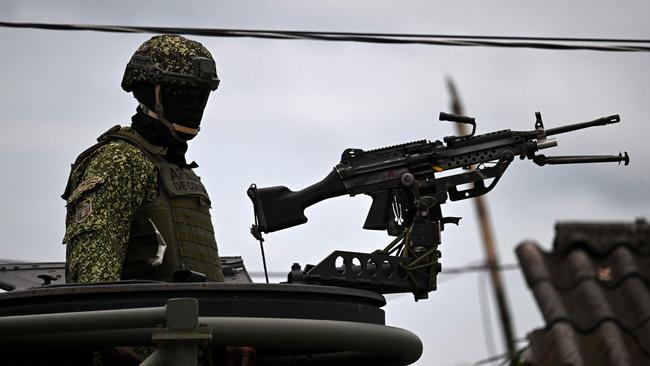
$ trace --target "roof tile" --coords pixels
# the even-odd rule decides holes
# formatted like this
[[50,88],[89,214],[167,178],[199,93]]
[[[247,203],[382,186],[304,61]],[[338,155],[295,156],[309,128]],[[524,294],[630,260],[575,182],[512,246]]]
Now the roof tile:
[[578,331],[566,322],[559,322],[549,328],[539,329],[534,331],[528,335],[531,347],[530,357],[534,364],[544,365],[607,366],[611,365],[626,366],[650,365],[650,355],[647,348],[642,346],[639,339],[647,343],[649,338],[647,333],[638,332],[631,334],[623,330],[614,322],[605,322],[591,332],[585,333]]
[[601,255],[609,252],[615,248],[622,246],[627,246],[636,252],[640,254],[646,255],[650,254],[650,224],[644,219],[639,219],[632,223],[595,223],[565,222],[556,224],[556,237],[554,243],[554,252],[559,253],[565,253],[576,247],[582,247],[588,251]]
[[529,353],[531,360],[541,365],[650,365],[650,226],[644,219],[631,223],[560,223],[556,225],[556,238],[551,252],[544,252],[535,242],[525,242],[519,245],[516,251],[526,280],[534,295],[547,326],[529,334],[531,349]]

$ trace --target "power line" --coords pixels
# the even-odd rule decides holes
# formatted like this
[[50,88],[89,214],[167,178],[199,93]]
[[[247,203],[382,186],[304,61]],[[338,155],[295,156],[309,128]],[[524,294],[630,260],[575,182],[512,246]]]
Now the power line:
[[[483,265],[467,266],[450,268],[446,269],[443,266],[443,271],[439,274],[453,275],[458,274],[462,274],[472,272],[486,271],[490,270],[491,266],[485,264]],[[520,270],[519,264],[514,263],[512,264],[506,264],[498,265],[494,268],[498,271]]]
[[[475,272],[487,271],[491,268],[486,264],[481,265],[470,265],[459,267],[445,268],[443,265],[443,270],[438,275],[453,275],[455,276],[463,274]],[[495,268],[499,271],[519,270],[520,268],[519,264],[513,263],[511,264],[505,264],[499,265]],[[268,274],[271,277],[286,277],[289,272],[275,271],[269,271]],[[254,271],[250,271],[248,275],[255,276],[260,276],[264,275],[264,272]]]
[[503,362],[499,365],[505,365],[510,362],[514,364],[518,364],[517,361],[523,361],[522,356],[525,351],[529,349],[529,344],[519,349],[514,356],[514,362],[510,353],[505,353],[489,357],[475,362],[472,366],[479,366],[499,361]]
[[461,35],[421,34],[334,32],[304,31],[198,28],[160,27],[126,26],[75,24],[0,22],[0,27],[40,29],[46,30],[89,31],[129,33],[179,34],[215,37],[244,37],[266,39],[292,39],[353,42],[384,44],[409,44],[475,47],[526,48],[553,50],[585,50],[615,52],[650,52],[650,40],[638,39],[578,38],[555,37],[493,36]]
[[[485,264],[484,265],[468,266],[463,267],[447,268],[443,266],[443,271],[438,274],[444,276],[437,280],[438,284],[446,283],[446,282],[460,278],[461,275],[469,273],[488,271],[492,268],[489,265]],[[502,271],[519,270],[520,266],[517,264],[507,264],[503,265],[498,265],[493,269],[497,271]]]
[[474,366],[478,366],[496,362],[501,361],[508,358],[510,354],[508,351],[507,353],[505,353],[493,356],[477,361],[472,365]]

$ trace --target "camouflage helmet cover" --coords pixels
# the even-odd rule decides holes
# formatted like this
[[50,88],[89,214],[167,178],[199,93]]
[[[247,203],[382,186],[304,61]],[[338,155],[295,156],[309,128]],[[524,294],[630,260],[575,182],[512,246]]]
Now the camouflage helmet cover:
[[148,82],[156,84],[186,85],[190,86],[205,87],[213,90],[217,89],[219,82],[214,61],[209,51],[201,43],[176,35],[157,35],[145,42],[137,49],[126,68],[121,85],[125,91],[132,92],[134,83],[143,82]]

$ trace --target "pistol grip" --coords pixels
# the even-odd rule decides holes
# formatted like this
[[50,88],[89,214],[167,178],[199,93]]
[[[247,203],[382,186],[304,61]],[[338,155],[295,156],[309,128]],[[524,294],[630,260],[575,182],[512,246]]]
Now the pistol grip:
[[369,193],[367,194],[372,197],[372,203],[364,224],[362,228],[370,230],[386,230],[389,221],[391,217],[390,213],[391,207],[390,194],[388,190]]

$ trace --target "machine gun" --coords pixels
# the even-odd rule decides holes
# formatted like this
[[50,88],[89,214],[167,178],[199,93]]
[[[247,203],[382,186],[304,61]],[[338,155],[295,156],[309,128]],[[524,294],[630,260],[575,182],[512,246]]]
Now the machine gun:
[[[458,224],[460,218],[442,216],[441,207],[448,200],[457,201],[480,196],[492,190],[515,157],[531,160],[539,165],[615,162],[629,164],[629,154],[586,156],[547,156],[536,153],[540,150],[557,146],[557,141],[549,136],[595,126],[601,126],[621,122],[617,114],[592,121],[545,129],[540,112],[536,112],[535,130],[529,131],[517,131],[505,130],[476,135],[476,121],[471,117],[440,113],[439,120],[472,125],[472,131],[469,135],[444,137],[443,141],[422,140],[368,151],[354,148],[345,150],[332,172],[321,181],[299,191],[294,192],[283,186],[257,188],[253,183],[247,193],[253,202],[256,219],[251,231],[256,238],[261,239],[261,234],[280,230],[307,222],[304,209],[320,201],[338,196],[364,194],[371,196],[373,200],[363,228],[373,230],[385,230],[396,239],[384,249],[370,254],[336,251],[316,266],[307,266],[304,271],[295,263],[287,280],[294,282],[359,287],[385,293],[413,291],[416,300],[427,297],[428,292],[436,289],[436,277],[441,269],[437,247],[441,242],[441,234],[446,224]],[[445,173],[455,168],[465,168],[456,174]]]

